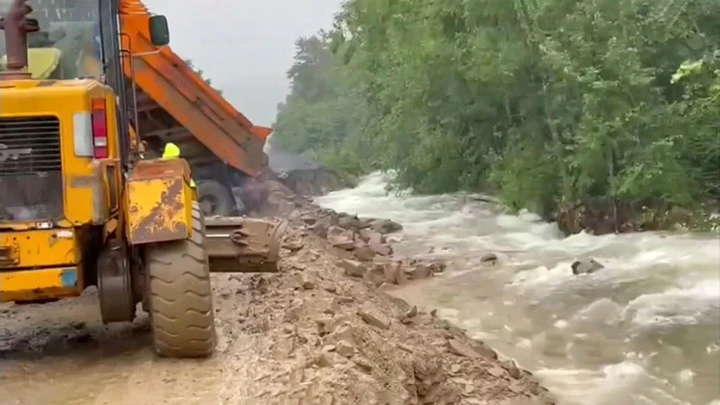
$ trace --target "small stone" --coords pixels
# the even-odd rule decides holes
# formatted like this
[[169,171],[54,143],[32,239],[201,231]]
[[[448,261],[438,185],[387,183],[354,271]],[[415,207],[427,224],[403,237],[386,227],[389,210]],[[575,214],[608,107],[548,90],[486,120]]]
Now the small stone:
[[295,344],[295,340],[292,336],[284,337],[281,336],[277,338],[273,347],[273,357],[277,360],[283,360],[292,357],[293,354],[296,348]]
[[451,371],[451,373],[455,374],[459,373],[462,367],[458,364],[452,364],[450,369]]
[[343,236],[350,239],[353,239],[353,233],[350,231],[341,227],[337,226],[330,226],[328,229],[327,234],[328,232],[328,238],[332,236]]
[[365,273],[364,279],[369,282],[372,286],[376,288],[381,286],[385,281],[384,267],[378,264],[374,264],[369,271]]
[[321,237],[327,237],[329,227],[331,226],[332,218],[329,216],[324,216],[324,217],[317,219],[315,223],[309,227],[312,232]]
[[336,298],[320,298],[313,301],[313,306],[318,312],[322,312],[324,314],[335,315],[339,310],[339,305]]
[[290,273],[283,281],[283,286],[287,288],[297,289],[301,288],[302,283],[303,279],[302,275],[299,273]]
[[340,304],[352,304],[355,300],[353,297],[349,296],[341,296],[337,298],[337,302]]
[[539,396],[543,392],[543,388],[538,382],[534,381],[529,381],[528,383],[530,392],[534,395]]
[[520,379],[522,375],[521,371],[514,360],[509,360],[501,362],[502,367],[506,370],[511,377],[515,379]]
[[449,351],[453,353],[460,356],[471,358],[476,358],[480,355],[475,351],[468,345],[464,343],[457,339],[449,339],[447,343]]
[[316,364],[321,367],[331,367],[335,365],[340,363],[345,362],[345,359],[336,353],[334,352],[323,352],[317,357]]
[[345,250],[353,250],[355,247],[355,241],[351,238],[344,235],[329,235],[327,238],[329,243],[334,247],[339,248]]
[[352,361],[362,370],[367,373],[371,372],[373,368],[371,363],[366,359],[358,356],[354,356],[356,357]]
[[300,219],[305,223],[309,225],[314,225],[317,221],[318,218],[316,216],[309,214],[304,214],[306,215],[301,215]]
[[441,260],[437,259],[439,260],[434,260],[429,263],[430,269],[431,269],[433,273],[442,273],[446,270],[447,266],[447,264],[445,261]]
[[337,353],[346,358],[348,358],[352,357],[355,351],[354,347],[351,343],[347,341],[342,340],[338,342],[336,350]]
[[304,290],[311,290],[315,288],[315,283],[312,281],[308,279],[304,279],[301,285]]
[[400,320],[403,324],[407,324],[411,323],[416,316],[417,316],[418,312],[417,306],[412,305],[412,307],[401,316],[400,315]]
[[295,326],[289,323],[285,323],[282,327],[283,332],[288,333],[294,333],[295,331]]
[[418,310],[417,306],[413,305],[403,316],[403,317],[408,318],[412,318],[418,315]]
[[349,343],[354,342],[354,338],[352,329],[349,324],[343,324],[336,327],[332,334],[333,339],[335,339]]
[[421,263],[408,268],[404,270],[410,279],[414,280],[421,279],[425,279],[431,277],[433,273],[430,267],[427,264]]
[[357,230],[368,227],[368,224],[362,221],[356,216],[352,216],[345,213],[341,213],[338,219],[338,225],[343,228],[350,229],[357,229]]
[[486,370],[489,374],[496,378],[501,378],[505,376],[506,372],[503,368],[495,366],[491,367]]
[[401,343],[396,343],[397,347],[406,352],[412,354],[414,351],[412,347]]
[[485,265],[488,265],[493,266],[498,263],[498,258],[496,254],[492,253],[489,253],[484,255],[480,258],[480,262]]
[[491,348],[483,342],[478,340],[473,340],[472,345],[473,350],[474,350],[483,357],[489,359],[493,360],[497,360],[498,358],[497,352]]
[[391,220],[387,219],[380,219],[372,222],[371,224],[371,228],[376,231],[382,234],[387,234],[400,231],[404,228],[399,224]]
[[357,242],[354,249],[353,254],[358,260],[363,261],[372,261],[376,254],[376,252],[369,246],[363,242]]
[[377,255],[384,256],[389,256],[393,254],[393,249],[390,245],[386,244],[382,244],[374,243],[371,242],[369,245],[370,249],[372,249]]
[[306,266],[304,264],[298,263],[293,263],[290,267],[294,270],[300,271],[304,271],[306,270]]
[[366,303],[359,309],[357,313],[361,318],[366,323],[377,328],[385,330],[389,329],[391,323],[390,319],[368,303]]
[[398,262],[394,262],[392,263],[387,263],[383,265],[385,278],[385,282],[391,284],[404,285],[407,281],[407,277],[404,271],[403,272],[402,264]]
[[386,243],[385,236],[381,233],[371,229],[362,229],[359,233],[360,238],[364,241],[369,244],[382,244]]
[[[519,381],[516,381],[510,384],[509,384],[508,388],[512,391],[518,394],[523,394],[527,391],[527,387]],[[510,404],[515,405],[515,404],[519,405],[527,405],[531,404],[530,400],[528,399],[523,398],[526,402],[523,404],[523,402],[517,402],[511,403],[513,402],[507,403]]]
[[353,277],[363,277],[368,270],[366,266],[361,262],[355,260],[345,259],[340,262],[340,267],[344,269],[346,275]]
[[326,335],[324,334],[331,333],[329,331],[332,327],[332,318],[327,316],[320,316],[322,317],[315,318],[314,321],[317,328],[317,332],[321,335]]

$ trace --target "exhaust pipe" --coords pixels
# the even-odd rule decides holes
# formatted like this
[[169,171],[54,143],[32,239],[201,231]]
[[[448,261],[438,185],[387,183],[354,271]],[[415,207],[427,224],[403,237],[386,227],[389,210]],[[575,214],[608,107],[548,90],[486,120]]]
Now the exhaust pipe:
[[28,69],[28,56],[27,33],[30,33],[39,31],[38,20],[26,17],[34,10],[26,4],[27,0],[14,0],[5,16],[0,21],[0,29],[5,30],[5,38],[7,54],[7,71],[0,74],[0,80],[30,79],[31,75]]

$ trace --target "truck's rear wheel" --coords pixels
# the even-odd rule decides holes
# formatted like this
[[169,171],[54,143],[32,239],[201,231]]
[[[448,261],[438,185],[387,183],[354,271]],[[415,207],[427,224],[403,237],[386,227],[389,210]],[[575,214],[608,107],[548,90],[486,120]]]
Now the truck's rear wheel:
[[236,206],[235,200],[229,188],[214,180],[202,180],[198,182],[197,189],[198,200],[203,213],[207,216],[230,216],[234,213]]
[[210,356],[214,351],[216,340],[208,259],[205,247],[205,229],[203,215],[197,203],[193,203],[193,226],[191,238],[185,240],[161,243],[147,248],[146,257],[148,280],[148,300],[155,351],[161,356],[181,358]]

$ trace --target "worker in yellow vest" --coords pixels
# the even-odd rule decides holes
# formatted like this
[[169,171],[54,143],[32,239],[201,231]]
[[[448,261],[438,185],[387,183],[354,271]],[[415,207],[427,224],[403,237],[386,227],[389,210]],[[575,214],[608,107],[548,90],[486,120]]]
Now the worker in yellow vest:
[[[180,158],[180,148],[172,142],[168,142],[165,146],[162,156],[162,159],[173,159]],[[194,190],[197,186],[191,176],[190,181],[190,185]]]

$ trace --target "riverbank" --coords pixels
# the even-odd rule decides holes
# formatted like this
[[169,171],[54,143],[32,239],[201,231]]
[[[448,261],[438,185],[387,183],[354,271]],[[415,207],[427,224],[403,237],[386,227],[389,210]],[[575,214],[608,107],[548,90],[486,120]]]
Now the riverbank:
[[550,218],[545,218],[558,223],[559,228],[568,235],[586,232],[596,235],[649,231],[711,231],[720,229],[720,219],[717,215],[717,203],[708,203],[694,209],[689,209],[658,202],[653,203],[620,201],[604,198],[589,201],[575,206],[562,208]]
[[[654,231],[688,231],[697,232],[720,231],[720,201],[708,201],[691,209],[663,202],[635,201],[622,201],[604,197],[591,199],[572,205],[560,206],[543,214],[539,214],[544,221],[557,223],[559,229],[566,235],[585,233],[596,235],[619,233]],[[491,203],[512,213],[496,195],[483,195],[468,193],[468,199]],[[309,195],[323,195],[340,188],[331,186],[338,183],[326,182],[321,191]],[[346,189],[356,186],[357,182],[342,184]],[[394,191],[388,187],[388,192]]]
[[[445,262],[417,256],[407,257],[393,252],[394,233],[402,229],[402,225],[389,219],[365,218],[321,208],[304,197],[276,183],[271,188],[268,211],[289,219],[293,230],[286,238],[284,247],[292,253],[291,257],[303,264],[291,266],[297,290],[315,289],[318,284],[324,284],[320,291],[334,302],[336,293],[353,303],[351,311],[339,316],[332,311],[325,313],[348,322],[353,317],[355,327],[360,324],[370,328],[376,335],[365,334],[362,340],[367,346],[359,349],[359,353],[375,352],[388,363],[382,365],[381,370],[397,370],[382,378],[401,379],[404,389],[384,396],[389,403],[450,404],[495,404],[554,403],[554,399],[530,372],[522,369],[511,359],[502,359],[482,341],[468,337],[465,331],[437,317],[436,311],[425,312],[383,291],[445,272]],[[338,323],[331,317],[316,321],[323,334]],[[416,375],[410,370],[418,364],[424,369],[429,366],[434,370],[429,378]],[[352,345],[341,340],[328,349],[353,352]],[[413,381],[434,381],[431,385],[411,388]],[[493,260],[488,256],[484,261],[491,267]],[[376,381],[378,385],[388,386],[388,381]],[[371,391],[377,389],[370,385],[364,389]],[[368,402],[342,402],[338,403],[368,403]],[[410,367],[407,360],[416,365]],[[405,402],[396,402],[400,397]]]

